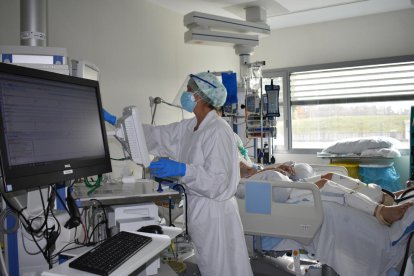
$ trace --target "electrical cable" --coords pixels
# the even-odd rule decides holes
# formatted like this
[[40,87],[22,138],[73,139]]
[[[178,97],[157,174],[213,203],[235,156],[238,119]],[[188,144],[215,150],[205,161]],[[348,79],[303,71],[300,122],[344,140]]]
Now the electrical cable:
[[1,271],[1,275],[8,276],[9,276],[5,262],[2,250],[0,248],[0,255]]
[[83,244],[86,244],[87,240],[87,235],[86,228],[83,222],[81,222],[82,227],[84,231],[84,239]]
[[171,226],[175,227],[175,226],[172,222],[172,200],[170,196],[169,199],[169,209],[168,207],[169,211],[169,226]]
[[91,184],[87,178],[87,177],[84,178],[84,182],[86,186],[87,187],[91,189],[86,193],[89,195],[91,194],[97,189],[101,186],[102,176],[103,175],[98,175],[98,177],[96,181],[95,180],[95,184]]
[[110,158],[111,160],[116,161],[123,161],[130,160],[130,158],[129,158],[123,157],[125,158]]
[[88,244],[90,241],[88,240],[91,224],[90,222],[91,220],[89,213],[89,207],[87,211],[86,210],[84,215],[85,227],[85,239],[87,240],[84,240],[84,244]]
[[106,237],[109,237],[110,235],[110,231],[108,223],[108,217],[105,209],[101,201],[97,199],[90,199],[90,201],[93,201],[98,203],[104,214],[105,220],[104,219],[106,233]]
[[21,209],[21,210],[17,210],[11,203],[4,194],[1,193],[1,195],[6,203],[8,207],[9,208],[17,214],[19,218],[19,220],[22,219],[25,223],[25,225],[23,225],[25,228],[30,226],[30,223],[28,219],[23,215],[22,211],[23,210],[28,207],[26,207]]
[[34,232],[39,233],[41,230],[43,226],[42,226],[38,229],[33,229],[31,225],[31,221],[24,216],[22,212],[23,208],[20,210],[18,210],[12,205],[4,194],[0,194],[2,195],[4,200],[11,210],[18,214],[19,220],[23,220],[24,222],[25,223],[21,224],[26,231],[31,234],[32,237],[34,242],[42,254],[44,256],[42,248],[40,246],[37,241],[35,237]]
[[[41,201],[44,213],[45,231],[44,229],[43,235],[46,241],[46,244],[44,250],[44,256],[46,260],[49,265],[49,269],[53,268],[52,267],[50,256],[50,240],[52,235],[51,232],[53,232],[54,228],[54,227],[50,230],[47,223],[48,219],[49,211],[49,203],[46,211],[45,207],[44,200],[42,192],[40,187],[38,187],[41,199]],[[48,192],[50,188],[49,186],[48,190]]]
[[[103,224],[103,221],[101,221],[97,223],[92,230],[92,231],[89,236],[88,239],[90,241],[94,233],[99,226]],[[92,242],[92,244],[96,244],[98,242]]]
[[[23,229],[21,229],[21,233],[22,243],[24,249],[27,254],[32,255],[37,255],[43,252],[39,249],[39,251],[35,252],[30,252],[27,248],[25,243],[25,239],[28,239],[30,241],[35,242],[34,240],[30,240],[29,238],[24,236]],[[39,240],[35,241],[37,242],[41,241]]]
[[[43,231],[43,235],[46,231],[48,231],[47,225],[48,215],[50,208],[51,202],[53,197],[49,194],[48,203],[47,207],[45,208],[43,197],[43,196],[40,190],[41,195],[42,203],[44,210],[44,221],[41,227],[40,227],[34,231],[34,230],[31,225],[33,223],[34,219],[30,220],[30,221],[23,217],[22,215],[23,218],[27,220],[28,224],[28,226],[23,225],[24,229],[32,236],[33,240],[33,241],[38,248],[40,252],[38,253],[42,253],[42,254],[49,266],[51,266],[51,263],[46,251],[41,247],[38,241],[35,237],[35,233],[40,234],[42,230],[45,226],[46,224],[46,229],[47,230]],[[36,219],[40,217],[35,218]],[[44,236],[42,237],[45,238]]]
[[[7,209],[3,209],[0,213],[0,233],[6,234],[10,234],[15,232],[19,229],[20,223],[18,216],[16,213],[16,212],[9,208],[5,208]],[[16,222],[14,226],[12,228],[8,229],[5,226],[5,222],[8,216],[10,216],[14,217]]]
[[186,235],[190,235],[188,233],[188,207],[187,194],[186,194],[184,186],[181,184],[177,184],[173,186],[173,190],[176,187],[178,187],[182,189],[185,199],[185,221]]

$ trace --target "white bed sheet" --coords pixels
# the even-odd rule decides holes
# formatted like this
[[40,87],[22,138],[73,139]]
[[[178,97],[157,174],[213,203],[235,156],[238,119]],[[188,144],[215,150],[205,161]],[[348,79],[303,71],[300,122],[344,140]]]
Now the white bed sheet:
[[[326,201],[322,202],[323,221],[310,243],[305,245],[289,238],[275,238],[276,234],[271,237],[262,237],[262,249],[267,250],[283,251],[301,248],[315,255],[317,259],[333,268],[342,276],[367,275],[386,276],[389,269],[398,266],[404,256],[408,235],[401,236],[408,229],[414,230],[414,207],[410,208],[401,221],[395,222],[390,228],[377,222],[376,218],[351,207],[346,207],[337,203]],[[312,165],[316,173],[321,174],[328,172],[336,172],[347,176],[347,168],[322,165]],[[277,223],[278,215],[272,213],[273,229],[281,227]],[[280,186],[283,181],[277,180],[270,181],[271,178],[264,178],[274,185]],[[241,209],[242,220],[245,224],[244,217],[245,213]],[[239,199],[239,207],[244,204],[243,199]],[[288,215],[290,209],[283,209]],[[257,235],[260,229],[255,229]],[[279,231],[267,233],[281,233]],[[398,240],[396,244],[391,244]],[[264,228],[269,229],[268,225]]]
[[366,275],[374,275],[385,276],[390,268],[397,266],[403,258],[406,244],[407,235],[395,246],[391,246],[391,228],[378,223],[374,217],[363,213],[350,207],[345,207],[336,203],[330,202],[323,202],[324,212],[324,220],[321,227],[309,245],[302,245],[292,240],[284,239],[276,246],[272,250],[278,251],[298,248],[302,248],[311,253],[314,253],[317,259],[333,268],[338,273],[343,276]]

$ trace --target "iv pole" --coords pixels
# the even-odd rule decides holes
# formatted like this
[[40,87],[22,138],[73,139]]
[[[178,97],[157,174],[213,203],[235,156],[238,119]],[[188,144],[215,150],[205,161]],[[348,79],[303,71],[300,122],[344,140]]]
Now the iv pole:
[[157,105],[163,103],[167,105],[181,109],[182,113],[183,111],[183,110],[181,106],[175,105],[165,101],[162,98],[158,97],[152,98],[154,97],[149,97],[150,102],[150,106],[152,109],[152,107],[155,103],[154,111],[152,113],[151,125],[154,125],[155,116],[157,107]]

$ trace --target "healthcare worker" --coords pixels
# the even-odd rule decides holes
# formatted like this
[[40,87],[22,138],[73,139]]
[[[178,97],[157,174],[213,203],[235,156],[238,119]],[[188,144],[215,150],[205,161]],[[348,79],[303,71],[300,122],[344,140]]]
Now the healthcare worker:
[[250,264],[242,226],[235,197],[234,197],[240,177],[238,155],[238,150],[235,145],[233,132],[229,125],[218,115],[215,109],[220,107],[224,104],[227,94],[226,89],[213,73],[203,72],[195,75],[190,75],[180,98],[182,108],[196,115],[190,119],[185,119],[180,122],[162,126],[154,126],[144,125],[144,131],[149,151],[156,156],[169,158],[163,158],[151,163],[149,168],[152,174],[158,177],[180,177],[180,181],[185,185],[188,201],[188,230],[195,247],[197,263],[202,275],[207,276],[253,275]]

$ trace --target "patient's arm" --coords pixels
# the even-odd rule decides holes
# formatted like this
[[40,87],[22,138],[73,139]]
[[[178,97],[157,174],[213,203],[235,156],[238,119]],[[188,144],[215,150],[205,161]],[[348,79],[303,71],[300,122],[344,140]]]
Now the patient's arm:
[[245,163],[241,161],[240,162],[240,174],[241,178],[247,178],[257,173],[258,171],[250,165]]
[[254,168],[253,166],[242,161],[240,161],[240,172],[241,178],[247,178],[264,171],[275,171],[289,177],[290,175],[294,174],[294,168],[292,165],[286,164],[276,164],[265,168],[261,170]]

